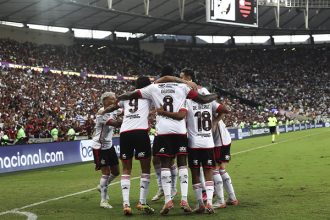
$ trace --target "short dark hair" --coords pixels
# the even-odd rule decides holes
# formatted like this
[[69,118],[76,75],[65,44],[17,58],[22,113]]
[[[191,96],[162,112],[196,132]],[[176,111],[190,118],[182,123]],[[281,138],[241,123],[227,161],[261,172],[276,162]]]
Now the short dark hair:
[[183,75],[189,76],[194,83],[196,79],[195,77],[195,74],[193,70],[188,68],[185,68],[180,71],[183,73],[185,74]]
[[135,85],[136,89],[140,89],[145,87],[151,84],[151,82],[149,78],[150,77],[142,76],[140,77],[136,80]]
[[172,76],[174,75],[174,71],[173,67],[169,64],[167,65],[165,65],[162,69],[161,73],[161,77],[168,75],[168,76]]

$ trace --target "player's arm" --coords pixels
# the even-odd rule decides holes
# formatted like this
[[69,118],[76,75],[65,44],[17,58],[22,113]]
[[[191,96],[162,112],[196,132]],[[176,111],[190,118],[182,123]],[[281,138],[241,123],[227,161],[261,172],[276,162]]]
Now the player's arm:
[[[209,94],[207,95],[203,95],[196,92],[196,93],[192,95],[194,97],[189,97],[189,94],[187,98],[191,98],[194,101],[198,103],[203,104],[209,103],[217,99],[218,95],[214,93]],[[192,92],[188,93],[191,94],[191,93]]]
[[217,116],[213,118],[212,124],[212,128],[215,129],[218,124],[220,120],[222,120],[224,115],[230,113],[230,108],[225,105],[221,105],[221,103],[216,110],[215,113],[217,113]]
[[139,90],[134,90],[136,91],[127,92],[123,94],[119,95],[117,99],[120,100],[127,100],[132,99],[141,98],[141,95]]
[[190,87],[195,90],[199,89],[198,88],[197,84],[191,81],[187,81],[177,77],[171,76],[164,76],[158,79],[154,82],[155,84],[160,83],[165,83],[169,82],[182,83],[186,84]]
[[106,126],[107,125],[115,127],[120,127],[122,123],[122,119],[121,118],[118,118],[114,119],[110,119],[106,122]]
[[181,120],[185,118],[187,113],[187,110],[185,109],[180,109],[179,112],[169,112],[164,110],[163,106],[160,106],[162,107],[156,109],[158,114],[161,115],[171,118],[175,120]]
[[110,113],[120,108],[121,107],[117,104],[113,104],[115,105],[111,105],[103,110],[104,111],[100,112],[100,115],[103,115],[107,113]]

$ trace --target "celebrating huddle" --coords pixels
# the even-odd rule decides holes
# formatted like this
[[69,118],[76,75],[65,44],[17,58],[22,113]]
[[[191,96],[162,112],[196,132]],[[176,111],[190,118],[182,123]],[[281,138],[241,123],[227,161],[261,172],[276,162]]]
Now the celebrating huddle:
[[[136,209],[149,213],[154,213],[154,209],[147,204],[147,196],[149,191],[151,156],[153,154],[153,161],[157,176],[159,189],[153,201],[165,196],[164,206],[159,212],[165,216],[174,206],[172,198],[176,195],[176,176],[178,172],[181,194],[181,200],[180,205],[184,212],[202,213],[206,212],[212,214],[215,208],[225,208],[227,204],[238,205],[229,174],[225,170],[225,165],[230,161],[230,135],[221,119],[224,114],[229,113],[227,107],[216,102],[217,95],[209,93],[206,88],[198,87],[194,82],[194,74],[192,70],[182,69],[181,78],[174,77],[172,67],[164,66],[162,76],[152,84],[148,77],[139,77],[136,82],[136,90],[121,95],[116,98],[114,93],[104,93],[101,98],[104,107],[97,113],[93,148],[94,160],[97,170],[101,170],[102,174],[99,187],[101,198],[100,206],[106,208],[112,208],[108,201],[108,195],[107,191],[109,183],[119,174],[118,159],[112,144],[113,127],[120,127],[120,157],[123,168],[121,179],[121,185],[123,200],[123,210],[125,215],[131,215],[132,211],[129,199],[130,187],[130,179],[133,155],[141,162],[140,197]],[[188,202],[188,190],[189,174],[186,159],[191,170],[193,188],[197,202],[196,209],[191,209]],[[149,117],[154,107],[156,111],[156,134],[152,149],[148,133],[149,127]],[[227,191],[229,199],[225,202],[223,187]],[[212,204],[214,194],[218,200]],[[179,171],[176,171],[175,160]],[[203,188],[206,192],[203,197]]]

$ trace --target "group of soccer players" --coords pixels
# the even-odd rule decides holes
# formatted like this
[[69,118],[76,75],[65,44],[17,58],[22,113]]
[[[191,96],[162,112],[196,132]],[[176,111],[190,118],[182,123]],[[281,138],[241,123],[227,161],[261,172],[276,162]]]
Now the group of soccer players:
[[[102,170],[99,187],[101,198],[100,206],[104,208],[112,208],[108,201],[108,186],[113,179],[119,175],[118,159],[112,143],[113,127],[120,127],[120,157],[123,169],[121,179],[121,185],[123,201],[123,211],[125,215],[131,215],[132,211],[129,198],[130,188],[130,180],[133,154],[140,163],[141,167],[140,190],[140,195],[137,209],[148,213],[154,213],[154,209],[147,204],[147,196],[149,191],[151,158],[153,153],[153,162],[156,172],[159,189],[153,200],[157,200],[164,196],[164,205],[160,212],[164,216],[174,207],[173,198],[177,193],[176,188],[176,178],[178,174],[181,192],[181,199],[180,206],[184,212],[202,213],[206,212],[212,214],[215,208],[225,208],[227,204],[238,205],[230,177],[224,168],[230,159],[230,135],[221,119],[229,111],[226,106],[216,102],[217,95],[209,93],[206,88],[199,87],[194,82],[195,75],[191,69],[183,69],[179,78],[173,76],[173,69],[169,66],[164,66],[161,77],[152,84],[148,77],[138,77],[135,90],[116,97],[114,93],[107,92],[102,95],[101,100],[104,107],[97,112],[93,149],[94,161],[96,165],[96,170]],[[188,202],[188,189],[189,175],[187,163],[187,157],[189,168],[191,169],[193,189],[196,197],[197,205],[195,209],[191,209]],[[152,113],[153,108],[156,113],[156,134],[152,149],[148,133],[149,127],[149,117]],[[225,201],[223,188],[227,191],[229,200]],[[218,200],[212,204],[214,194]],[[203,200],[203,189],[207,197]]]

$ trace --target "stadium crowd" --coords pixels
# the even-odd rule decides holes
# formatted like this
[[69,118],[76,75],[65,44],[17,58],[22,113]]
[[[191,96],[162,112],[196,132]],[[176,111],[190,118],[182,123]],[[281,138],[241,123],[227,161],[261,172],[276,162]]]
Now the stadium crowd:
[[[246,126],[251,126],[254,121],[265,122],[270,109],[283,109],[284,111],[295,112],[311,118],[321,120],[330,116],[330,73],[329,69],[330,55],[329,47],[319,46],[290,49],[277,48],[269,49],[206,49],[186,50],[167,48],[163,54],[155,56],[150,53],[133,49],[125,49],[113,46],[99,49],[95,46],[85,45],[64,46],[38,45],[30,43],[21,43],[11,40],[0,40],[0,61],[72,71],[125,76],[136,75],[156,75],[160,66],[170,63],[176,68],[177,72],[184,67],[192,68],[196,72],[197,80],[210,89],[220,88],[235,95],[257,103],[260,107],[254,107],[244,104],[240,100],[229,97],[222,97],[221,101],[231,107],[232,113],[224,118],[228,127],[238,127],[243,121]],[[94,124],[93,120],[98,107],[97,98],[105,91],[110,90],[118,94],[132,89],[132,82],[121,80],[108,80],[39,72],[28,69],[23,70],[0,67],[0,123],[13,140],[15,133],[16,124],[22,124],[30,137],[50,137],[50,131],[56,125],[63,137],[69,127],[73,127],[78,134],[91,136]],[[285,121],[284,116],[280,120]]]

